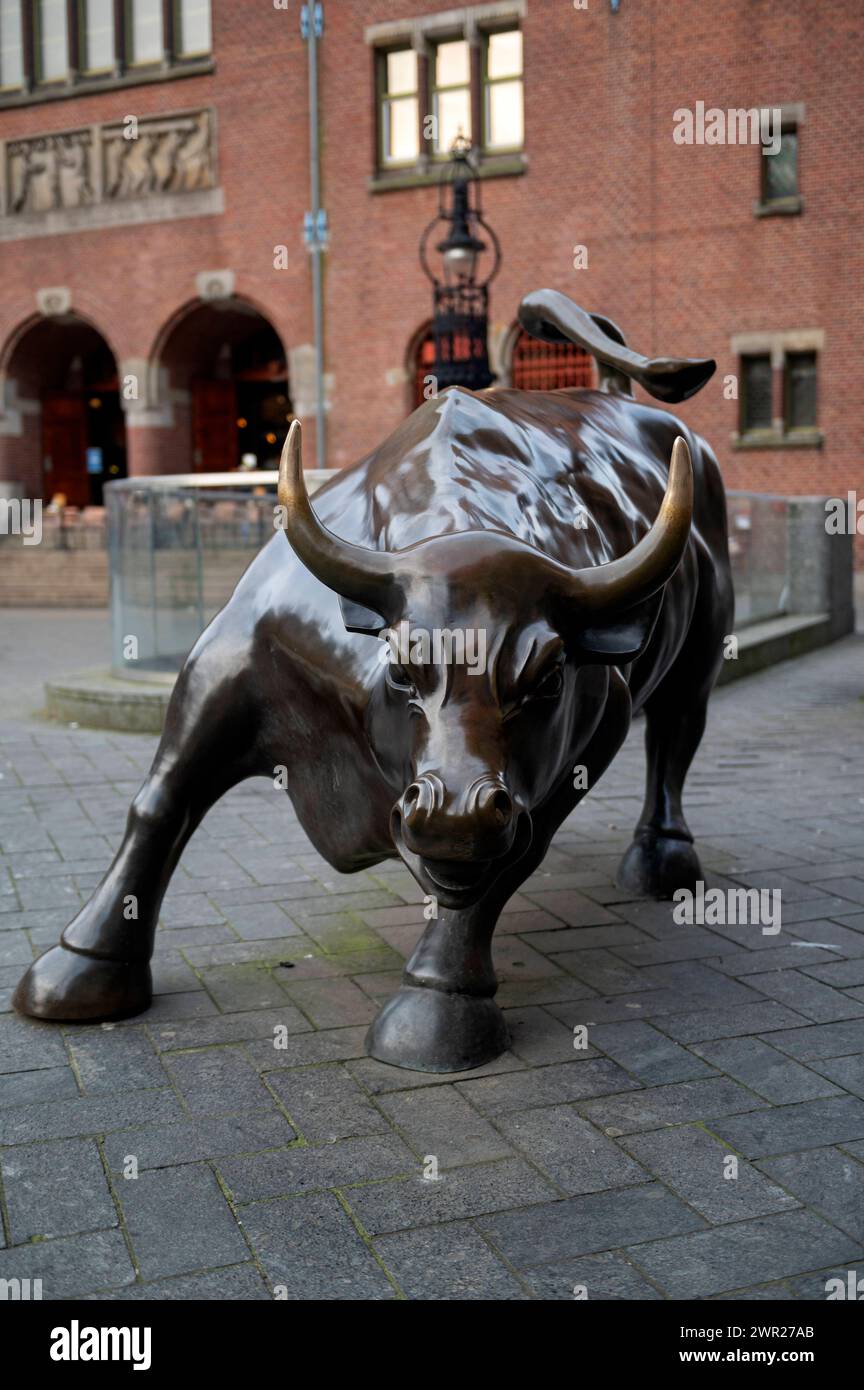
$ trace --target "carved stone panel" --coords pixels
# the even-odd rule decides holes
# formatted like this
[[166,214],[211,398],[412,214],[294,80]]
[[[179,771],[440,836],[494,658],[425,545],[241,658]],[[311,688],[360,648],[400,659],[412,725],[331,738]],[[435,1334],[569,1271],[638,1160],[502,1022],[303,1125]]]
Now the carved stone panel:
[[215,184],[211,113],[207,109],[195,113],[162,117],[151,117],[104,126],[101,131],[104,175],[104,199],[109,200],[132,199],[167,193],[182,193],[211,188]]
[[86,129],[9,141],[6,147],[7,179],[7,211],[9,215],[37,214],[90,205],[94,200],[94,131]]

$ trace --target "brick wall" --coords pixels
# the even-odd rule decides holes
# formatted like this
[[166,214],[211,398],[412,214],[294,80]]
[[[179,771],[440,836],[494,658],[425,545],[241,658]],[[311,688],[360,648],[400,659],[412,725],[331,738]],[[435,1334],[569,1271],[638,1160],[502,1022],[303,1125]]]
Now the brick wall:
[[[858,91],[864,12],[856,0],[777,5],[768,0],[623,1],[617,14],[602,0],[579,12],[563,0],[528,0],[524,17],[527,173],[484,183],[485,212],[501,237],[505,261],[491,300],[494,332],[512,324],[521,294],[545,283],[614,318],[641,352],[716,356],[719,373],[698,398],[678,409],[715,446],[730,486],[781,492],[841,493],[864,486],[859,443],[864,387],[854,365],[864,279],[855,190],[864,123]],[[301,223],[309,201],[306,50],[298,31],[299,3],[283,11],[255,0],[214,0],[214,74],[0,112],[0,138],[68,129],[92,122],[210,105],[218,115],[219,182],[225,193],[224,214],[11,242],[0,245],[0,346],[34,313],[36,289],[61,283],[73,289],[73,307],[102,330],[118,360],[150,358],[171,318],[195,298],[194,276],[201,270],[231,268],[240,294],[266,312],[290,353],[312,340],[310,276]],[[373,122],[371,53],[362,36],[367,24],[453,8],[453,0],[326,0],[321,58],[322,194],[332,230],[325,272],[326,366],[334,381],[328,423],[328,466],[346,466],[372,447],[406,412],[405,368],[408,342],[429,313],[429,287],[416,264],[417,241],[437,202],[434,188],[371,194]],[[730,446],[739,407],[722,395],[722,377],[738,369],[729,347],[733,333],[822,328],[827,336],[819,370],[822,448],[739,453]],[[758,219],[759,153],[754,147],[675,145],[672,112],[699,100],[725,108],[804,102],[800,163],[804,215]],[[133,428],[128,439],[131,472],[187,469],[188,428]],[[24,453],[21,443],[0,435],[0,476],[18,477]],[[314,419],[305,420],[307,460],[315,461]],[[588,248],[588,269],[573,270],[573,246]],[[288,247],[288,269],[274,269],[273,248]]]

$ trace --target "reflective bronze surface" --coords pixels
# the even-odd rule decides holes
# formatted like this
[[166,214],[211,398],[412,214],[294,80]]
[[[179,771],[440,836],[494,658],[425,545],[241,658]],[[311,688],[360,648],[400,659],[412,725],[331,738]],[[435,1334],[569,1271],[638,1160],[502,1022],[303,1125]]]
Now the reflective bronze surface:
[[[55,947],[30,967],[14,994],[18,1010],[45,1019],[91,1021],[134,1015],[151,1002],[149,958],[163,894],[185,843],[212,804],[237,782],[287,767],[288,794],[318,852],[343,873],[401,855],[435,912],[407,966],[403,983],[369,1030],[368,1051],[384,1061],[421,1070],[456,1071],[490,1060],[507,1045],[489,948],[501,907],[541,861],[556,829],[607,767],[627,733],[633,711],[645,709],[648,773],[644,808],[618,876],[635,893],[664,897],[702,876],[681,806],[683,781],[699,742],[732,611],[724,496],[718,466],[708,446],[673,417],[628,395],[630,377],[666,400],[684,399],[708,379],[713,363],[644,359],[626,349],[614,324],[589,316],[554,291],[527,297],[521,319],[535,332],[581,341],[604,362],[600,391],[449,390],[419,407],[374,453],[321,488],[311,506],[303,485],[298,424],[286,440],[280,485],[281,529],[250,565],[229,602],[197,641],[178,679],[152,770],[132,803],[122,846],[102,882]],[[466,654],[423,649],[423,639],[446,630],[469,640]],[[385,628],[421,640],[385,662]]]

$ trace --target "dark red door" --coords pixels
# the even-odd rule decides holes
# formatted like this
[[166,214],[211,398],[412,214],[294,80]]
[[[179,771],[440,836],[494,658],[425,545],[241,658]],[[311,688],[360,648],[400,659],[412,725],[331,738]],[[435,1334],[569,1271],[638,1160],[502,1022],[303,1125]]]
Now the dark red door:
[[90,480],[86,471],[87,426],[86,419],[86,402],[81,395],[53,393],[43,399],[43,460],[45,501],[49,501],[57,494],[63,494],[68,505],[82,507],[90,504]]
[[204,472],[222,472],[236,469],[239,462],[237,454],[237,419],[236,390],[234,382],[214,381],[198,381],[192,387],[193,453],[193,470]]

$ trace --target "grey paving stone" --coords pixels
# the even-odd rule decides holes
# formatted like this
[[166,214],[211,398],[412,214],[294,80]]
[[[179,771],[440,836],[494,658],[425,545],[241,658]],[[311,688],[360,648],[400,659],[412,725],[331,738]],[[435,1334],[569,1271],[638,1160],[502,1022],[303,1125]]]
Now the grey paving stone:
[[[207,990],[222,1011],[232,1012],[260,1009],[272,1010],[287,1002],[285,992],[270,970],[261,963],[247,963],[232,965],[219,965],[201,970],[201,977]],[[223,948],[213,948],[217,951]]]
[[737,1169],[730,1166],[729,1159],[736,1157],[719,1140],[696,1124],[645,1134],[629,1136],[621,1142],[649,1172],[662,1180],[712,1224],[729,1222],[789,1209],[798,1205],[795,1200],[765,1178],[746,1162],[736,1159]]
[[840,960],[835,957],[830,963],[808,965],[804,973],[838,989],[864,986],[864,957],[848,960]]
[[62,1037],[58,1030],[49,1025],[32,1023],[11,1015],[8,1020],[0,1020],[0,1074],[19,1072],[55,1067],[64,1067],[68,1065],[68,1059]]
[[767,1001],[725,1009],[704,1009],[672,1014],[664,1018],[658,1025],[662,1030],[680,1042],[687,1044],[706,1040],[771,1032],[775,1030],[788,1030],[804,1023],[802,1016],[775,1002]]
[[168,1089],[124,1093],[118,1096],[95,1096],[9,1108],[3,1112],[3,1139],[5,1144],[13,1145],[48,1139],[103,1134],[132,1125],[179,1119],[183,1113],[176,1095]]
[[735,1082],[723,1076],[650,1088],[628,1094],[612,1095],[600,1100],[577,1102],[578,1111],[607,1133],[619,1135],[716,1116],[734,1114],[766,1107],[760,1099]]
[[267,1082],[288,1113],[302,1138],[311,1143],[333,1142],[345,1138],[386,1132],[389,1128],[387,1121],[368,1099],[349,1073],[337,1064],[289,1071],[267,1072]]
[[705,1222],[658,1183],[647,1183],[640,1186],[575,1197],[526,1209],[482,1218],[476,1223],[492,1244],[516,1269],[528,1269],[624,1246],[629,1243],[704,1229]]
[[736,1116],[731,1115],[714,1120],[712,1127],[739,1152],[752,1159],[807,1149],[813,1150],[825,1145],[864,1139],[864,1102],[855,1097],[843,1095]]
[[427,1179],[417,1173],[402,1181],[370,1184],[354,1188],[345,1195],[365,1230],[373,1236],[402,1229],[473,1217],[489,1212],[547,1201],[555,1195],[555,1188],[523,1160],[515,1158],[461,1167],[441,1172],[436,1180]]
[[577,1195],[649,1181],[649,1175],[614,1143],[568,1106],[561,1105],[502,1116],[497,1121],[498,1128],[514,1145],[543,1171],[567,1194]]
[[663,1296],[623,1256],[606,1252],[557,1262],[527,1271],[524,1277],[538,1298],[545,1300],[565,1301],[659,1301]]
[[375,1243],[379,1256],[409,1299],[429,1301],[523,1301],[529,1297],[520,1283],[492,1253],[480,1235],[467,1222],[454,1222],[436,1227],[429,1227],[380,1237]]
[[241,1218],[243,1227],[265,1270],[277,1298],[293,1301],[321,1300],[328,1301],[389,1300],[397,1297],[393,1286],[335,1195],[322,1193],[284,1201],[244,1207]]
[[610,950],[601,948],[565,952],[556,957],[557,963],[603,995],[614,995],[630,992],[642,992],[645,988],[645,978],[640,968],[628,964]]
[[757,1166],[784,1187],[804,1204],[838,1227],[860,1244],[864,1244],[864,1165],[857,1158],[832,1147],[761,1160]]
[[165,1066],[183,1096],[185,1102],[192,1114],[203,1115],[245,1110],[258,1106],[263,1109],[273,1109],[273,1103],[255,1068],[238,1048],[230,1046],[219,1046],[193,1052],[164,1054]]
[[188,1119],[169,1124],[123,1130],[105,1137],[104,1148],[107,1162],[114,1173],[121,1173],[130,1155],[136,1159],[139,1169],[158,1168],[225,1156],[249,1154],[272,1149],[280,1149],[294,1140],[295,1132],[281,1113],[256,1111],[228,1117]]
[[600,1025],[590,1030],[590,1039],[593,1044],[644,1084],[658,1084],[714,1076],[710,1067],[647,1022],[634,1021]]
[[[552,1064],[572,1060],[574,1053],[574,1040],[573,1031],[542,1007],[535,1006],[519,1009],[506,1009],[505,1016],[511,1039],[511,1047],[515,1054],[528,1064],[535,1065]],[[579,1051],[578,1057],[595,1055],[593,1049]]]
[[281,938],[299,933],[300,929],[291,919],[280,903],[274,902],[240,903],[225,911],[231,925],[240,937],[246,940],[258,940],[266,938]]
[[510,1146],[485,1118],[480,1116],[457,1089],[449,1084],[438,1087],[393,1093],[381,1097],[378,1103],[383,1112],[421,1158],[434,1155],[441,1169],[513,1155]]
[[[348,1069],[371,1095],[384,1094],[392,1091],[413,1089],[423,1086],[432,1087],[450,1083],[451,1077],[437,1073],[416,1073],[380,1062],[367,1056],[359,1060],[347,1062]],[[526,1070],[525,1064],[510,1051],[482,1067],[458,1074],[463,1079],[478,1078]]]
[[[837,957],[828,949],[808,949],[802,941],[785,946],[779,946],[767,954],[759,951],[743,950],[724,955],[710,963],[713,967],[738,978],[763,973],[767,970],[802,969],[805,974],[814,974],[813,968],[822,963],[837,962]],[[755,987],[759,988],[758,981],[753,981]]]
[[692,1050],[719,1070],[733,1077],[767,1100],[779,1105],[797,1102],[838,1093],[837,1088],[813,1071],[777,1052],[768,1042],[758,1038],[734,1038],[693,1045]]
[[76,1030],[69,1033],[68,1044],[75,1067],[85,1094],[103,1094],[143,1088],[165,1086],[167,1082],[166,1074],[148,1038],[142,1029],[126,1027],[109,1030],[95,1029]]
[[4,1188],[8,1207],[12,1243],[19,1244],[34,1238],[49,1238],[116,1226],[117,1214],[95,1140],[71,1140],[0,1150]]
[[855,1020],[777,1031],[771,1038],[772,1045],[794,1057],[805,1060],[827,1057],[864,1053],[864,1020]]
[[135,1255],[143,1278],[148,1279],[244,1262],[248,1257],[248,1248],[212,1172],[206,1166],[189,1166],[140,1173],[137,1179],[120,1181],[118,1189]]
[[801,974],[794,970],[782,970],[764,974],[759,974],[748,977],[751,984],[762,993],[790,1006],[805,1017],[820,1024],[850,1018],[861,1017],[864,1012],[864,1006],[838,990]]
[[216,1044],[226,1044],[266,1038],[270,1049],[280,1055],[273,1045],[277,1037],[310,1031],[311,1025],[287,1000],[277,1008],[219,1015],[209,1018],[174,1021],[152,1026],[148,1030],[157,1049],[163,1051],[200,1048]]
[[641,941],[643,936],[634,926],[616,921],[612,913],[590,902],[588,915],[596,915],[598,921],[610,924],[605,926],[582,925],[576,924],[569,928],[564,927],[551,931],[532,933],[532,945],[537,949],[554,955],[560,952],[578,951],[610,946],[616,947]]
[[403,1141],[394,1135],[355,1138],[320,1146],[296,1147],[252,1157],[219,1160],[219,1170],[237,1202],[244,1203],[279,1196],[286,1196],[329,1188],[343,1188],[417,1172],[420,1167],[417,1158]]
[[676,1299],[699,1298],[779,1278],[838,1261],[854,1260],[861,1254],[859,1245],[834,1227],[805,1210],[777,1214],[711,1230],[630,1247],[628,1252],[641,1269]]
[[205,1301],[224,1302],[247,1301],[271,1301],[271,1294],[255,1266],[250,1263],[222,1268],[205,1274],[176,1276],[163,1280],[131,1285],[120,1291],[87,1296],[89,1300],[112,1301]]
[[0,1279],[42,1279],[42,1300],[49,1301],[80,1297],[99,1290],[129,1286],[135,1276],[122,1233],[118,1229],[78,1235],[19,1246],[0,1251]]
[[851,1056],[808,1061],[808,1066],[813,1070],[852,1094],[864,1099],[864,1054]]
[[291,998],[310,1019],[317,1028],[330,1028],[371,1022],[377,1011],[375,1005],[350,979],[319,979],[299,981],[289,980],[286,987]]
[[536,1068],[527,1071],[457,1083],[457,1089],[483,1113],[492,1116],[532,1107],[579,1100],[591,1096],[615,1094],[637,1089],[639,1084],[614,1063],[606,1059],[588,1058],[550,1067]]
[[316,1065],[329,1062],[361,1058],[365,1055],[365,1039],[367,1031],[365,1025],[338,1029],[310,1031],[302,1034],[289,1036],[283,1046],[275,1047],[272,1041],[257,1041],[247,1044],[244,1050],[253,1062],[266,1074],[271,1071]]
[[[73,1072],[67,1066],[37,1070],[9,1073],[0,1076],[0,1108],[79,1096],[79,1092]],[[0,1135],[2,1135],[2,1122],[0,1122]]]

